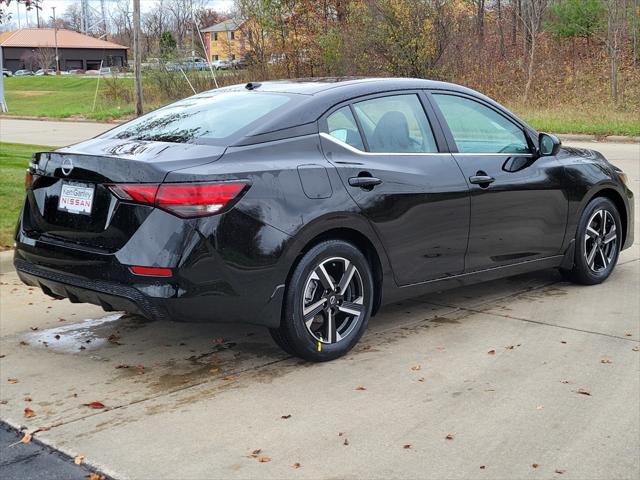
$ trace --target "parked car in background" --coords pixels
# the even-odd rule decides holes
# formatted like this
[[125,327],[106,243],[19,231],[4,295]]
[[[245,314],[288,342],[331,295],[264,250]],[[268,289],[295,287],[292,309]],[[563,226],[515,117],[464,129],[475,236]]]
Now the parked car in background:
[[30,70],[24,69],[22,69],[15,72],[14,71],[14,76],[33,76],[34,74],[34,72]]
[[226,70],[230,68],[231,68],[231,62],[227,60],[215,60],[212,64],[213,68],[216,70]]
[[100,75],[100,71],[98,70],[86,70],[85,73],[85,75]]
[[36,71],[34,75],[36,76],[49,75],[55,75],[56,73],[55,69],[40,69]]
[[9,77],[13,76],[13,74],[9,69],[3,68],[2,71],[2,75],[5,77]]
[[85,72],[85,70],[81,69],[72,69],[68,71],[68,73],[73,75],[84,74]]
[[231,67],[234,69],[243,69],[247,67],[247,63],[246,59],[242,58],[240,59],[236,59],[232,61],[231,62]]
[[186,70],[202,71],[210,69],[209,64],[205,58],[199,57],[189,57],[182,60],[179,63],[185,71]]

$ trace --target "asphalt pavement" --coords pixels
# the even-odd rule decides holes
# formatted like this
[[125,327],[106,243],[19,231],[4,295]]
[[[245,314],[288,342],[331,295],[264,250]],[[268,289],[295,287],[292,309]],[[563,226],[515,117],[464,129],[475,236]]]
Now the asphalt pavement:
[[[105,313],[98,307],[48,299],[36,289],[21,285],[14,273],[0,274],[0,419],[25,432],[47,427],[33,437],[73,458],[83,454],[86,464],[118,479],[287,478],[385,478],[514,479],[518,478],[637,479],[640,475],[640,226],[636,202],[636,244],[622,254],[613,276],[601,286],[585,287],[564,283],[556,271],[548,270],[425,296],[385,307],[372,321],[360,343],[347,357],[324,364],[309,364],[285,355],[273,344],[266,331],[255,326],[150,322],[135,316]],[[590,144],[630,174],[633,191],[640,193],[640,144]],[[34,415],[26,418],[25,408],[32,408]]]

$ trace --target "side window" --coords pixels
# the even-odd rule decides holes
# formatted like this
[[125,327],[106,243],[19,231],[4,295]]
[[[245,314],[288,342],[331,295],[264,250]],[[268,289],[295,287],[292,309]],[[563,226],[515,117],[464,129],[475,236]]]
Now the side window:
[[328,133],[335,138],[360,150],[365,150],[357,125],[349,107],[346,106],[339,109],[327,117]]
[[524,133],[522,129],[500,114],[478,102],[458,96],[442,94],[432,94],[447,123],[455,141],[459,152],[464,153],[531,153]]
[[422,105],[417,95],[413,94],[405,94],[392,96],[376,98],[355,103],[354,108],[360,122],[371,152],[392,153],[429,153],[438,151],[434,137]]

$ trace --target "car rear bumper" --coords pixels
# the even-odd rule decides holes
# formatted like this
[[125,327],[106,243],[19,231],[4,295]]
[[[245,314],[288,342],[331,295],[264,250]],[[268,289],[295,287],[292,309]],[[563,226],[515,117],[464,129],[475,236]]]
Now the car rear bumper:
[[153,320],[160,320],[169,318],[167,310],[136,289],[112,282],[86,279],[48,270],[34,265],[24,260],[15,259],[14,263],[18,276],[25,284],[41,288],[45,294],[58,298],[66,298],[73,303],[89,303],[101,306],[106,311],[124,311],[139,314]]

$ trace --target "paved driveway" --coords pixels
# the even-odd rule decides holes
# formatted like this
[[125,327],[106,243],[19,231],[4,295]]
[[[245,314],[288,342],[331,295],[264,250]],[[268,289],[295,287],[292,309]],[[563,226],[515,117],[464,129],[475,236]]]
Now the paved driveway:
[[[50,427],[36,437],[73,456],[83,454],[89,463],[118,478],[152,479],[261,478],[637,478],[640,472],[640,256],[638,244],[623,253],[614,275],[601,286],[581,287],[563,283],[555,271],[544,271],[422,297],[383,308],[356,349],[343,359],[324,364],[308,364],[286,356],[275,347],[264,330],[249,326],[149,323],[138,317],[107,314],[95,307],[50,300],[37,291],[20,285],[14,273],[1,275],[0,419],[31,429]],[[631,175],[636,193],[640,191],[640,146],[601,145],[597,146]],[[23,417],[26,406],[35,411],[34,418]],[[86,405],[100,401],[106,408],[94,409]]]

